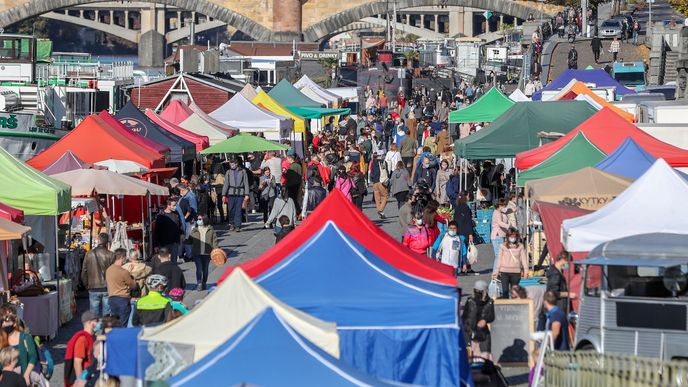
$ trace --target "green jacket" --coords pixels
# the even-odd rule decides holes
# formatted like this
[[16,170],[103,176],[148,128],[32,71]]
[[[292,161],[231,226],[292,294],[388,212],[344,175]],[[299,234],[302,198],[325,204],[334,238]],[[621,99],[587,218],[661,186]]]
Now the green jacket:
[[29,364],[33,364],[35,366],[38,362],[38,354],[36,350],[36,346],[33,339],[32,335],[24,332],[20,333],[19,342],[17,348],[19,352],[19,363],[21,370],[22,376]]
[[[205,245],[204,254],[209,256],[213,249],[218,247],[217,238],[215,231],[213,227],[209,225],[206,231],[205,240]],[[201,239],[200,231],[198,226],[195,226],[192,231],[189,237],[191,241],[192,247],[192,255],[195,256],[201,255],[201,249],[203,242]]]
[[135,326],[151,326],[160,324],[171,320],[172,316],[172,307],[169,299],[165,297],[157,291],[150,290],[148,294],[138,300],[134,312],[132,323]]

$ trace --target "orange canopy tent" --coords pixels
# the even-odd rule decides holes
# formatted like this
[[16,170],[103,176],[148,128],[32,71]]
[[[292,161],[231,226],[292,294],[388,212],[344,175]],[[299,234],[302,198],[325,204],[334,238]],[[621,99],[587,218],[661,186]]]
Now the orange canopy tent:
[[577,80],[573,79],[570,83],[555,96],[552,100],[574,100],[578,96],[583,95],[592,100],[599,107],[607,107],[631,123],[635,121],[634,115],[609,102],[595,93],[595,92],[583,83]]

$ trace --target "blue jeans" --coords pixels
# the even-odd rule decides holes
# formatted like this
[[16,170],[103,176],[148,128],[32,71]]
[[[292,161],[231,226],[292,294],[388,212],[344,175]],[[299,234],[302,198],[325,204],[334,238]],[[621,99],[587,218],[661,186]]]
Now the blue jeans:
[[111,296],[108,301],[111,311],[114,316],[118,316],[121,327],[127,327],[131,310],[131,302],[130,298],[117,296]]
[[210,256],[208,255],[198,255],[194,256],[194,260],[196,269],[196,279],[197,285],[202,285],[203,288],[205,288],[207,283],[209,270]]
[[243,196],[228,196],[228,222],[237,228],[241,227],[242,217],[242,205],[244,198]]
[[633,31],[632,36],[634,46],[635,45],[639,44],[638,43],[638,31]]
[[99,289],[93,289],[89,290],[89,309],[94,313],[99,316],[104,316],[112,314],[110,308],[108,301],[108,293],[106,288],[101,288]]
[[493,248],[494,253],[493,272],[497,271],[496,270],[499,254],[500,247],[503,242],[503,238],[501,236],[497,236],[496,238],[491,240]]

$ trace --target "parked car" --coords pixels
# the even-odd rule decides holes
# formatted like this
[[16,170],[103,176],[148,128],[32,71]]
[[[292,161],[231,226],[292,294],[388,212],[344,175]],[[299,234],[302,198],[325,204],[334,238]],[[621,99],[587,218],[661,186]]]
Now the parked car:
[[598,29],[598,33],[600,38],[615,38],[613,37],[621,38],[622,34],[622,24],[621,20],[617,19],[610,19],[604,21]]
[[593,350],[603,353],[617,353],[656,358],[663,360],[688,359],[688,255],[688,237],[678,234],[655,233],[633,236],[610,241],[597,246],[586,259],[575,263],[582,267],[582,278],[577,316],[574,311],[570,317],[576,323],[575,350]]

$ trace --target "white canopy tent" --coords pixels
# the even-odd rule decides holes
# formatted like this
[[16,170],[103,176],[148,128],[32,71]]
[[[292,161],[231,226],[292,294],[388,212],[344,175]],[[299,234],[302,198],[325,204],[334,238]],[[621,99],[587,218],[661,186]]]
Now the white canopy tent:
[[333,101],[330,100],[322,96],[315,91],[315,90],[308,86],[307,86],[300,89],[299,88],[300,92],[312,100],[321,103],[327,107],[331,109],[334,105]]
[[147,196],[146,194],[168,196],[170,191],[165,187],[107,170],[89,169],[80,169],[52,175],[51,177],[57,180],[64,182],[72,187],[71,192],[72,196],[91,196],[94,192],[99,194],[120,195]]
[[610,203],[593,213],[576,218],[565,220],[562,225],[562,243],[568,252],[589,252],[598,245],[608,241],[629,236],[656,232],[688,234],[688,208],[675,200],[688,197],[688,181],[662,159],[658,159],[644,174]]
[[109,171],[121,174],[132,174],[145,173],[149,171],[146,167],[134,161],[126,160],[109,159],[93,163],[96,165],[104,167],[108,169]]
[[289,134],[293,127],[293,119],[275,114],[254,104],[240,94],[236,94],[224,104],[208,115],[226,125],[239,129],[240,132],[251,133],[264,133],[266,139],[278,141],[283,138],[289,138]]
[[197,114],[193,113],[178,125],[179,126],[193,133],[203,136],[207,136],[211,146],[223,141],[230,136],[226,133],[210,124]]
[[528,97],[518,88],[512,92],[509,96],[510,99],[515,102],[520,102],[531,101],[531,98]]
[[[339,106],[341,97],[338,95],[328,90],[323,88],[315,82],[310,79],[307,75],[304,75],[293,85],[298,89],[311,98],[317,101],[324,100],[328,105],[328,107]],[[320,98],[316,99],[305,92],[304,88],[310,89],[312,93],[318,96]]]
[[139,340],[154,342],[162,342],[186,347],[190,346],[194,348],[193,360],[197,361],[225,342],[266,308],[271,308],[296,331],[312,343],[331,355],[339,359],[339,339],[335,324],[322,321],[283,303],[254,282],[242,269],[236,268],[214,291],[189,313],[165,325],[144,329]]
[[242,89],[239,93],[240,94],[250,101],[251,100],[257,95],[257,92],[248,82]]

